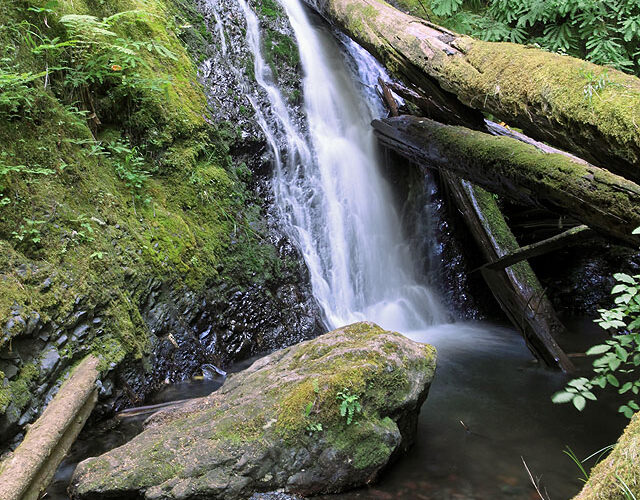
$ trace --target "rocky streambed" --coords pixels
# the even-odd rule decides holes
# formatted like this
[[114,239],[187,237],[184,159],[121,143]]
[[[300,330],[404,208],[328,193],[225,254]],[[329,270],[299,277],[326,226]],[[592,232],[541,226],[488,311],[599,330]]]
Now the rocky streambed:
[[252,492],[280,490],[308,495],[341,491],[369,483],[391,462],[412,444],[415,438],[418,413],[427,395],[435,370],[436,351],[432,346],[415,342],[397,333],[384,330],[373,323],[362,322],[347,326],[260,359],[244,371],[231,376],[220,390],[206,397],[193,400],[181,408],[161,412],[150,418],[144,431],[127,444],[78,464],[70,488],[73,499],[120,498],[175,499],[216,498],[229,500],[249,497]]

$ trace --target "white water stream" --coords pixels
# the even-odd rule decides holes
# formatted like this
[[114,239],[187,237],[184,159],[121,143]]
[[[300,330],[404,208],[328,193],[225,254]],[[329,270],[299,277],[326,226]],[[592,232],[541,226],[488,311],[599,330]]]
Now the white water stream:
[[354,87],[354,75],[371,86],[383,72],[374,59],[361,49],[351,46],[351,53],[358,65],[358,76],[350,72],[335,40],[312,26],[299,0],[281,0],[294,30],[299,49],[304,76],[303,87],[304,107],[309,129],[308,139],[294,124],[288,108],[260,51],[260,32],[257,18],[244,0],[238,0],[247,21],[247,40],[254,54],[254,69],[257,82],[266,92],[271,109],[262,109],[252,100],[259,123],[266,135],[274,156],[274,188],[277,204],[290,235],[302,252],[310,272],[313,291],[324,312],[329,328],[367,319],[387,328],[402,331],[422,329],[446,320],[446,315],[433,292],[416,281],[413,260],[402,236],[400,221],[392,202],[389,188],[380,173],[380,155],[370,125],[374,112],[381,112],[374,93],[370,96]]

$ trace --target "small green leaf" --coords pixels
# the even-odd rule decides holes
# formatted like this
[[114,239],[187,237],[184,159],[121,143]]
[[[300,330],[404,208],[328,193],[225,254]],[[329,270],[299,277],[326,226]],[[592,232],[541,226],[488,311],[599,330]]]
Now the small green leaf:
[[580,395],[577,395],[577,396],[573,398],[573,403],[576,408],[580,411],[582,411],[586,405],[586,401],[584,397]]
[[627,286],[623,284],[616,284],[611,291],[611,294],[616,294],[627,290]]
[[619,394],[623,394],[628,391],[632,389],[633,385],[633,383],[631,382],[627,382],[618,390]]
[[636,283],[634,279],[630,276],[628,274],[622,273],[616,273],[615,275],[614,273],[614,278],[618,281],[620,281],[626,283],[632,284],[632,285]]
[[615,387],[619,387],[620,385],[619,381],[617,379],[614,375],[610,374],[607,374],[606,378],[609,383],[610,384]]
[[618,412],[623,413],[626,417],[630,419],[633,415],[633,410],[626,405],[623,405],[619,407]]
[[592,347],[588,350],[586,351],[586,355],[595,355],[602,354],[610,350],[611,346],[604,344],[599,344],[601,345],[596,345]]

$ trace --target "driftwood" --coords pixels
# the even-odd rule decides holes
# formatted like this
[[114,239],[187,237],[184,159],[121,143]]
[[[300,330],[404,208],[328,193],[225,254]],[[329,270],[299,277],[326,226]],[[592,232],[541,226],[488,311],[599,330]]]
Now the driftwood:
[[99,375],[97,358],[90,354],[79,364],[40,417],[29,429],[22,443],[0,466],[0,491],[2,500],[37,500],[53,477],[58,466],[75,440],[94,407],[97,399],[96,381]]
[[443,125],[428,119],[408,116],[373,121],[373,126],[383,145],[392,149],[419,165],[450,171],[497,194],[506,196],[521,204],[538,206],[559,214],[569,215],[603,235],[637,247],[640,243],[640,238],[631,232],[640,225],[640,186],[605,170],[580,162],[561,154],[550,154],[539,151],[536,147],[508,137],[498,137],[456,126]]
[[[436,25],[398,11],[381,0],[307,0],[308,4],[370,51],[396,76],[436,103],[436,108],[449,109],[454,122],[474,127],[464,115],[473,109],[490,113],[512,126],[520,128],[529,136],[558,146],[595,164],[635,180],[640,180],[640,170],[636,167],[640,161],[640,79],[609,68],[602,67],[580,60],[517,44],[486,42],[459,35]],[[450,124],[446,113],[431,118]],[[604,82],[599,89],[593,88],[600,79]]]
[[581,225],[570,229],[564,232],[541,241],[521,247],[517,250],[513,251],[494,261],[481,266],[478,270],[486,269],[495,270],[503,269],[511,266],[521,261],[538,256],[569,246],[579,244],[595,236],[595,232],[584,225]]
[[[559,368],[565,371],[573,371],[574,366],[554,338],[565,331],[535,274],[526,261],[522,261],[506,269],[495,270],[487,268],[481,268],[482,275],[502,309],[510,320],[522,333],[531,351],[549,366]],[[485,259],[490,262],[494,262],[505,255],[518,249],[518,244],[505,221],[492,194],[448,172],[442,172],[441,176],[453,197]]]

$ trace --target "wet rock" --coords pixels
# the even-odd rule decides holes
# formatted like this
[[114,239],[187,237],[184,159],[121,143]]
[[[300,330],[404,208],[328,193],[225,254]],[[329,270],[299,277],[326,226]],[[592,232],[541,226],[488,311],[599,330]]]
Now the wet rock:
[[10,362],[6,362],[0,361],[0,371],[3,372],[5,377],[10,380],[14,378],[18,373],[19,369],[16,365]]
[[60,356],[57,350],[54,346],[50,346],[43,354],[40,363],[40,367],[41,377],[44,378],[53,372],[60,361]]
[[51,287],[53,283],[51,278],[49,277],[42,282],[40,290],[41,292],[45,292],[49,290]]
[[8,337],[14,337],[19,335],[23,333],[26,327],[26,323],[22,316],[16,315],[9,318],[5,324],[3,333]]
[[[230,376],[220,390],[207,397],[194,400],[179,409],[162,412],[151,418],[145,431],[128,443],[101,456],[83,461],[76,469],[70,487],[72,498],[95,500],[105,498],[143,497],[148,500],[183,500],[200,498],[232,500],[246,498],[255,492],[278,490],[306,495],[337,492],[369,483],[388,464],[411,445],[415,437],[418,412],[427,394],[435,369],[435,349],[369,323],[357,323],[262,358],[243,372]],[[362,412],[354,410],[353,422],[348,422],[340,410],[340,393],[354,394]]]
[[40,322],[40,318],[41,320],[40,314],[36,311],[32,311],[30,314],[26,324],[25,333],[27,335],[31,335],[38,329]]
[[81,324],[74,329],[73,333],[73,337],[74,337],[79,340],[83,339],[87,334],[90,328],[90,325],[86,324]]

